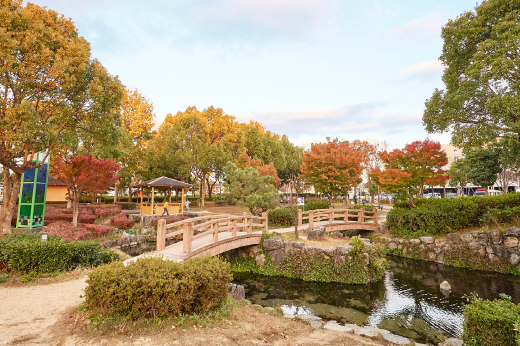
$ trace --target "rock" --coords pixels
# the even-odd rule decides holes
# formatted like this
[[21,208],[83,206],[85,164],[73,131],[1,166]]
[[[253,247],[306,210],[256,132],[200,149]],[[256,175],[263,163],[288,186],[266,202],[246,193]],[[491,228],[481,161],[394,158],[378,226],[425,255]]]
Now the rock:
[[446,244],[446,239],[435,239],[435,245],[438,246],[442,247],[443,246]]
[[508,253],[506,249],[502,247],[496,246],[492,246],[493,252],[498,256],[502,258],[508,258]]
[[504,244],[505,247],[508,248],[517,247],[519,245],[519,241],[518,238],[514,237],[506,237]]
[[436,261],[436,262],[440,264],[444,264],[444,260],[443,253],[439,253],[441,254],[438,254]]
[[383,339],[397,345],[410,345],[410,341],[406,338],[401,336],[399,336],[389,333],[384,333],[386,334],[382,334]]
[[311,327],[314,328],[321,328],[322,326],[322,322],[318,321],[312,321],[308,322]]
[[516,237],[520,236],[520,228],[510,228],[505,230],[505,235],[508,236],[512,236]]
[[336,251],[337,254],[343,255],[348,253],[353,247],[354,246],[348,245],[340,245],[342,246],[337,246]]
[[290,319],[294,319],[295,316],[291,314],[284,313],[283,317],[286,318]]
[[473,240],[473,236],[470,234],[463,234],[462,233],[461,238],[463,241],[468,243],[472,241]]
[[487,246],[485,247],[486,253],[491,254],[493,254],[493,250],[491,246]]
[[278,250],[270,251],[269,250],[269,255],[270,255],[272,259],[274,264],[277,265],[281,264],[283,260],[284,256],[284,250],[282,249],[276,249]]
[[417,245],[421,244],[421,241],[418,239],[410,239],[410,244]]
[[447,281],[443,281],[440,285],[440,289],[446,291],[451,291],[451,286]]
[[292,245],[292,247],[302,249],[304,246],[304,242],[293,242]]
[[111,248],[113,244],[113,243],[112,241],[108,241],[106,242],[102,245],[106,248]]
[[446,239],[447,243],[456,243],[461,241],[461,238],[459,234],[457,233],[449,233],[448,235],[447,233]]
[[137,247],[138,243],[136,242],[131,242],[130,245],[130,247]]
[[495,258],[495,255],[493,254],[488,254],[488,256],[489,260],[493,262],[493,261],[497,260]]
[[437,255],[433,252],[429,252],[428,255],[430,261],[436,261],[437,257]]
[[433,244],[434,242],[434,238],[432,237],[419,237],[420,241],[424,244]]
[[243,286],[241,285],[237,285],[233,283],[231,283],[228,288],[228,295],[232,298],[237,300],[244,299],[245,299],[245,291]]
[[380,333],[382,336],[383,334],[390,333],[389,331],[375,327],[369,326],[359,327],[355,325],[351,325],[347,324],[344,326],[351,327],[354,329],[354,333],[358,335],[363,335],[369,337],[378,337]]
[[321,249],[317,247],[307,246],[305,246],[304,245],[303,250],[306,254],[312,255],[317,254],[321,252]]
[[302,315],[298,315],[298,318],[303,321],[318,321],[322,320],[321,318],[316,316],[305,314],[300,314]]
[[353,328],[348,327],[339,325],[336,321],[329,321],[322,327],[325,329],[334,330],[332,331],[348,332],[352,332],[353,330]]
[[494,230],[492,231],[488,231],[487,230],[486,235],[490,244],[493,245],[500,245],[502,242],[502,233],[498,230]]
[[484,238],[484,234],[480,231],[471,231],[470,234],[475,238],[480,238],[478,239]]
[[391,251],[392,250],[398,247],[397,243],[391,242],[392,243],[389,243],[388,247]]
[[388,226],[384,225],[381,225],[378,230],[380,234],[381,233],[388,233],[389,229],[388,230]]
[[282,248],[284,245],[283,239],[277,238],[267,238],[269,239],[265,239],[263,243],[264,249],[268,251],[276,250]]
[[463,341],[459,339],[455,338],[447,338],[442,345],[445,346],[461,346],[463,345]]
[[469,248],[472,250],[479,250],[481,248],[481,244],[479,242],[473,241],[469,244]]
[[325,227],[323,226],[318,227],[318,228],[311,230],[307,236],[307,240],[315,240],[317,241],[322,240],[324,239],[325,231]]
[[333,234],[334,239],[335,238],[339,238],[343,237],[343,234],[341,232],[337,231],[336,230]]
[[265,255],[263,254],[259,254],[261,255],[256,256],[255,260],[257,265],[260,266],[262,266],[265,262]]
[[516,254],[512,254],[510,258],[510,263],[513,265],[517,265],[520,261],[520,256]]
[[478,250],[480,255],[485,255],[486,253],[486,248],[484,247],[482,247]]
[[322,254],[328,257],[333,257],[334,255],[334,249],[322,249]]

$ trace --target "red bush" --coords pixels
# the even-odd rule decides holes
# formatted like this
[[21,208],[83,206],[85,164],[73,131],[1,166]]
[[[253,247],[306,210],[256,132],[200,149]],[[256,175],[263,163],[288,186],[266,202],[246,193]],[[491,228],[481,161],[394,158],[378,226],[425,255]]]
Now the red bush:
[[133,224],[133,220],[128,219],[126,215],[126,213],[122,212],[117,216],[113,217],[110,218],[110,223],[118,228],[122,229],[126,229],[131,227]]
[[56,222],[43,227],[43,232],[48,232],[51,236],[63,237],[68,242],[75,240],[86,240],[92,238],[92,232],[83,228],[79,227],[74,227],[71,223],[67,222]]
[[85,228],[87,230],[91,231],[94,236],[100,237],[114,232],[114,227],[112,226],[101,225],[93,224],[81,224],[81,227]]

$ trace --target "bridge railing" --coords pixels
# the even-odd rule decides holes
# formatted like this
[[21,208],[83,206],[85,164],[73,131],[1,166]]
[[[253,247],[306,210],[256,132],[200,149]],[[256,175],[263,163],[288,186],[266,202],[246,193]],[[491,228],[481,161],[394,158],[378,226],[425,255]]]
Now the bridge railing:
[[308,221],[310,229],[314,228],[314,224],[318,222],[327,221],[327,224],[333,224],[334,222],[343,220],[344,223],[366,223],[378,225],[378,211],[376,208],[372,211],[368,211],[364,209],[321,209],[306,211],[298,210],[298,226],[303,225],[304,221]]
[[[253,229],[261,229],[263,234],[268,231],[268,218],[267,213],[263,213],[261,217],[244,215],[240,216],[230,215],[215,215],[192,218],[169,224],[163,219],[158,220],[157,233],[157,245],[156,250],[159,251],[165,249],[166,239],[172,238],[179,235],[183,235],[183,253],[190,253],[192,249],[192,245],[193,241],[211,234],[213,235],[212,242],[218,242],[219,232],[227,231],[231,231],[233,237],[237,236],[237,232],[244,232],[249,234],[253,233]],[[174,231],[167,232],[170,228]]]

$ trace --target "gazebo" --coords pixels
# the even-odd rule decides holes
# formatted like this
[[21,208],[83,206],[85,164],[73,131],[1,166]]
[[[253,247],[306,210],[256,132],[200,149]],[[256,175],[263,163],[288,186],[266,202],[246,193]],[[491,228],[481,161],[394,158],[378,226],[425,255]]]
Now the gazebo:
[[[180,181],[162,176],[158,178],[132,186],[135,188],[140,188],[141,193],[140,208],[140,214],[149,215],[159,215],[163,213],[164,209],[164,203],[154,203],[154,195],[156,190],[165,190],[169,191],[168,195],[169,199],[168,214],[180,214],[184,212],[185,198],[185,190],[193,186],[192,184],[185,183]],[[182,189],[182,196],[181,203],[171,203],[171,195],[172,189]],[[152,191],[151,198],[148,202],[143,202],[143,188],[151,188]]]

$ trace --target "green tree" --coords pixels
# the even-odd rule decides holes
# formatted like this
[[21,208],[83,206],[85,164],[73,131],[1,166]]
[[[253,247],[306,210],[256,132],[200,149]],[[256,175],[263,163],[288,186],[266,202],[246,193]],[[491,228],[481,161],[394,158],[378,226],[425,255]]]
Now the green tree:
[[278,192],[271,182],[273,177],[267,176],[261,176],[259,171],[252,167],[242,169],[238,168],[234,163],[228,162],[224,170],[226,178],[224,185],[225,189],[230,193],[232,201],[245,206],[249,208],[250,212],[254,215],[259,216],[264,212],[277,206],[278,202]]
[[278,175],[282,182],[281,184],[289,187],[291,198],[293,189],[298,193],[301,193],[303,180],[300,177],[301,173],[300,168],[303,159],[304,149],[300,147],[296,146],[290,142],[286,135],[282,135],[281,143],[284,149],[284,154],[286,165],[284,169],[278,171]]
[[497,137],[520,139],[520,73],[520,51],[518,47],[518,37],[520,37],[520,2],[515,0],[486,0],[476,7],[474,12],[465,12],[453,20],[449,20],[442,30],[442,37],[444,41],[443,52],[440,58],[445,67],[443,78],[446,90],[435,90],[431,98],[427,100],[423,120],[429,133],[452,131],[452,143],[467,151],[495,141]]
[[21,0],[0,0],[0,163],[3,167],[4,189],[4,200],[0,217],[0,233],[10,233],[10,224],[20,188],[20,179],[25,169],[39,167],[32,162],[37,152],[46,152],[48,156],[56,147],[64,145],[71,138],[81,138],[80,132],[92,134],[92,138],[110,138],[115,128],[119,127],[119,111],[122,95],[122,87],[117,78],[110,75],[99,62],[90,58],[90,48],[88,42],[79,35],[72,21],[51,10],[29,3],[24,7]]
[[488,187],[494,184],[497,179],[497,174],[501,172],[498,153],[487,149],[477,149],[479,150],[472,151],[467,154],[465,160],[467,161],[468,169],[467,176],[469,180],[474,184],[485,188],[486,195],[488,195]]
[[470,182],[467,173],[469,168],[467,161],[463,158],[461,158],[451,164],[448,173],[450,177],[449,185],[453,187],[459,186],[464,187]]
[[508,186],[515,181],[520,171],[520,143],[514,139],[508,138],[502,138],[500,141],[489,146],[489,148],[498,154],[499,162],[501,171],[498,176],[498,182],[502,189],[503,193],[507,193]]

